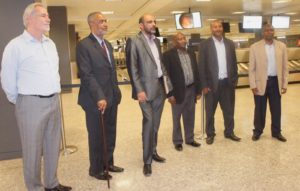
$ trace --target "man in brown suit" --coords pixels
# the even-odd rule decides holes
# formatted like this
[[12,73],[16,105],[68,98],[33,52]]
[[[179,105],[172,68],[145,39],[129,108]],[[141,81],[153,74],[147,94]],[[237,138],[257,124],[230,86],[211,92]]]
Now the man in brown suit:
[[271,124],[272,136],[282,142],[286,142],[286,138],[281,133],[281,94],[286,93],[288,81],[287,50],[285,44],[274,39],[274,29],[272,25],[266,24],[263,28],[263,39],[250,47],[249,79],[251,89],[254,95],[255,104],[254,123],[254,127],[252,139],[253,141],[257,141],[262,133],[265,126],[266,108],[268,98],[269,102],[271,114]]

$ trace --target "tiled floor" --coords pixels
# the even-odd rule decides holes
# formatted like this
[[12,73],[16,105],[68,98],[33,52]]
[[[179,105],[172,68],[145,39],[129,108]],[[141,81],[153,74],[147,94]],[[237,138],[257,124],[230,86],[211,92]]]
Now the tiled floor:
[[[176,151],[171,141],[172,125],[170,105],[166,102],[159,134],[158,151],[160,155],[167,158],[167,162],[163,164],[152,162],[153,173],[151,177],[144,177],[142,171],[141,120],[141,114],[138,104],[130,98],[132,93],[129,85],[120,85],[123,95],[123,99],[119,108],[117,142],[115,153],[115,164],[125,168],[125,172],[120,174],[113,174],[110,190],[117,191],[236,191],[295,191],[300,190],[300,151],[299,147],[300,137],[299,118],[300,104],[299,94],[300,84],[289,85],[288,92],[282,99],[282,124],[283,134],[289,139],[285,144],[270,137],[270,116],[267,114],[267,125],[264,133],[259,141],[255,142],[251,141],[253,114],[253,98],[249,89],[238,89],[236,93],[236,113],[235,118],[236,134],[243,138],[239,144],[224,138],[222,114],[219,107],[215,117],[217,133],[214,145],[206,145],[205,140],[196,139],[202,143],[201,148],[195,148],[185,145],[182,152]],[[90,191],[107,190],[107,182],[97,180],[88,176],[88,160],[87,137],[83,112],[77,104],[78,89],[74,89],[73,93],[63,95],[63,106],[67,144],[78,147],[78,151],[71,155],[61,156],[59,165],[58,174],[61,183],[72,186],[74,191]],[[22,171],[22,163],[20,159],[0,161],[0,191],[21,191],[25,190]],[[201,133],[200,109],[201,105],[197,103],[196,129],[195,127],[196,137],[200,137]]]

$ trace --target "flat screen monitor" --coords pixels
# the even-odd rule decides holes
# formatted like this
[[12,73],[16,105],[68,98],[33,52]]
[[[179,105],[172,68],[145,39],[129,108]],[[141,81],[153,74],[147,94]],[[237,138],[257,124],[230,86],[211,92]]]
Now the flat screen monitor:
[[272,16],[272,26],[275,28],[288,29],[290,24],[290,17],[288,16]]
[[200,28],[202,27],[201,16],[200,12],[195,12],[191,13],[187,13],[175,14],[175,17],[176,29],[187,29]]
[[222,25],[224,33],[230,33],[230,23],[228,22],[222,22]]
[[262,27],[262,16],[243,16],[243,28],[246,29],[261,29]]

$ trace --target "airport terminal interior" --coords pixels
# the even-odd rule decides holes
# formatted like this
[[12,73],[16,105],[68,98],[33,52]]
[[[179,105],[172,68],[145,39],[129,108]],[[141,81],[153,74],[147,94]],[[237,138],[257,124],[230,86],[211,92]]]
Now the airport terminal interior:
[[[74,39],[65,42],[70,43],[67,47],[68,54],[60,53],[63,68],[61,75],[63,90],[61,95],[64,141],[59,162],[58,175],[61,184],[72,186],[74,191],[98,191],[102,190],[123,191],[278,191],[300,191],[300,152],[299,148],[300,136],[299,100],[300,82],[300,0],[294,0],[138,0],[88,0],[84,1],[74,0],[40,0],[49,6],[50,17],[53,23],[57,20],[63,20],[60,16],[65,14],[68,29],[73,31]],[[127,72],[125,55],[126,39],[138,33],[138,18],[145,13],[150,13],[156,16],[157,22],[157,37],[161,42],[162,52],[172,47],[171,38],[177,31],[185,34],[188,40],[188,47],[193,49],[197,55],[199,43],[210,36],[210,30],[209,23],[215,19],[220,19],[223,24],[225,36],[235,42],[239,79],[236,92],[235,109],[235,134],[243,139],[239,143],[224,138],[224,126],[223,115],[218,105],[215,117],[216,136],[214,144],[208,146],[205,141],[206,135],[203,129],[202,96],[196,105],[195,134],[195,140],[202,144],[197,149],[183,143],[183,151],[175,150],[172,140],[172,115],[170,103],[165,102],[158,138],[158,154],[166,158],[166,163],[152,162],[152,174],[149,178],[143,175],[142,144],[142,115],[138,102],[131,98],[131,90],[130,79]],[[122,167],[126,170],[122,173],[110,173],[113,177],[110,181],[110,189],[108,189],[107,182],[93,178],[88,175],[89,164],[87,131],[85,121],[85,115],[82,109],[77,103],[80,82],[75,57],[75,50],[76,42],[89,34],[86,18],[89,13],[97,10],[102,11],[108,19],[109,30],[105,37],[113,45],[117,71],[117,76],[122,94],[122,100],[118,108],[117,131],[117,139],[114,157],[115,165]],[[287,138],[287,142],[281,142],[271,136],[271,122],[269,109],[267,109],[266,126],[264,132],[258,141],[252,141],[254,110],[254,98],[249,86],[248,76],[249,46],[261,38],[261,26],[267,22],[275,25],[275,38],[287,44],[288,52],[289,83],[287,93],[282,96],[282,113],[281,118],[282,134]],[[0,190],[7,191],[25,191],[21,156],[13,157],[7,157],[10,152],[20,151],[20,147],[16,149],[9,146],[10,143],[19,142],[19,137],[9,134],[10,138],[5,137],[5,133],[9,127],[5,117],[0,117]],[[5,98],[4,94],[0,91],[0,111],[1,115],[8,113],[14,114],[11,106]],[[189,13],[194,19],[194,23],[186,28],[178,22],[178,14]],[[57,18],[54,11],[65,11]],[[1,55],[4,48],[1,41]]]

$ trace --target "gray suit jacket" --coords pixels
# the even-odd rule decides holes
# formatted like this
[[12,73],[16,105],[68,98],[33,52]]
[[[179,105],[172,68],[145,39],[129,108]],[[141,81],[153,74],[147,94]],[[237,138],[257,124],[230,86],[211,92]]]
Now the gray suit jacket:
[[[144,35],[141,32],[129,40],[130,44],[130,51],[127,55],[131,57],[127,60],[130,60],[130,63],[127,63],[128,68],[128,72],[131,78],[131,82],[135,93],[132,95],[134,99],[137,99],[137,94],[144,91],[149,101],[155,99],[159,94],[159,88],[161,88],[160,80],[158,78],[158,72],[156,63],[150,48]],[[167,88],[171,90],[172,86],[162,61],[162,56],[159,41],[158,39],[154,39],[157,46],[160,56],[161,63],[161,67],[162,71],[167,83],[163,84],[168,87]]]
[[[206,87],[207,87],[213,90],[211,91],[216,91],[218,87],[218,80],[219,82],[218,75],[219,70],[218,66],[217,53],[212,37],[210,37],[210,38],[202,42],[201,42],[200,46],[199,63],[199,70],[201,86],[202,89]],[[233,86],[234,88],[237,84],[238,80],[237,66],[237,62],[235,48],[233,41],[230,40],[226,38],[223,38],[224,40],[226,55],[227,65],[227,69],[229,85]]]
[[101,50],[100,45],[95,37],[91,34],[79,42],[77,46],[76,57],[77,64],[79,69],[79,74],[81,79],[81,83],[79,95],[78,103],[85,108],[89,107],[90,108],[97,107],[97,101],[104,99],[108,102],[108,107],[112,105],[112,102],[116,102],[119,103],[121,99],[121,93],[118,85],[115,66],[114,61],[113,53],[113,49],[110,43],[105,40],[105,42],[109,52],[111,60],[111,64],[109,61]]

